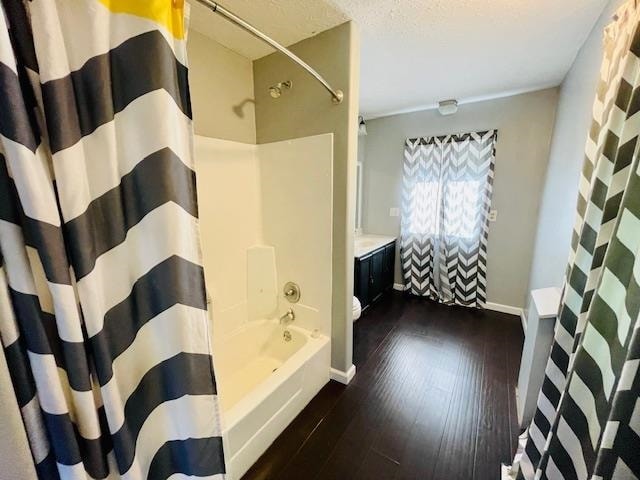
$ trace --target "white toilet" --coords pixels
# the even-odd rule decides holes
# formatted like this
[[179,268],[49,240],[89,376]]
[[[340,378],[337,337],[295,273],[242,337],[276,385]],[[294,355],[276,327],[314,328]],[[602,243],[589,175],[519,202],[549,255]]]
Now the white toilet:
[[362,310],[361,305],[357,297],[353,296],[353,320],[354,322],[360,318]]

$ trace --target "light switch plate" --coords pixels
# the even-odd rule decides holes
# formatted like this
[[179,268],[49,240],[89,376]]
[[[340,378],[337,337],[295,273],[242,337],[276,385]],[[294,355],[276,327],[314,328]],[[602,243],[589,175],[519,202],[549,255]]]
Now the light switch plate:
[[494,209],[495,210],[490,210],[489,214],[488,219],[490,222],[496,222],[497,220],[498,211]]
[[392,209],[391,207],[389,213],[390,217],[399,217],[400,213],[399,208],[397,208],[393,207]]

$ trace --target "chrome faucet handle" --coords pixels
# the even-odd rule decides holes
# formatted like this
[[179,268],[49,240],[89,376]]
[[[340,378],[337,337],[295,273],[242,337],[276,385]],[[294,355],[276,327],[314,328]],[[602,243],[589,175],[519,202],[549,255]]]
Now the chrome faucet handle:
[[300,299],[300,287],[296,283],[292,282],[287,282],[284,286],[283,292],[286,299],[291,303],[297,303]]

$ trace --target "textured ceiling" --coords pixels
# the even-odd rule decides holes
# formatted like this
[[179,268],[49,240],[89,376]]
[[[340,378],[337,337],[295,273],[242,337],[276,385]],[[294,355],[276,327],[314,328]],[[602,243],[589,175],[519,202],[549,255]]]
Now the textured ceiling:
[[[608,0],[225,0],[223,4],[285,45],[291,44],[351,19],[359,25],[361,34],[361,111],[368,118],[409,110],[431,107],[439,100],[453,98],[463,101],[558,85],[564,77],[577,53]],[[247,57],[254,59],[271,52],[268,47],[197,5],[193,5],[190,23],[194,28]]]
[[[287,46],[343,23],[349,19],[345,14],[324,0],[223,0],[218,2],[283,45]],[[251,35],[212,12],[194,0],[188,0],[191,5],[190,27],[206,35],[236,52],[250,59],[256,59],[273,52],[273,49]]]

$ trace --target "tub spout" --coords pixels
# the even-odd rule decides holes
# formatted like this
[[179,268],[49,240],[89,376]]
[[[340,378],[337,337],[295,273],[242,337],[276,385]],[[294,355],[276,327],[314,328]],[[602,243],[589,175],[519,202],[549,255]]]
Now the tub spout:
[[285,314],[281,316],[279,320],[281,325],[287,325],[295,320],[295,314],[292,308],[289,308]]

